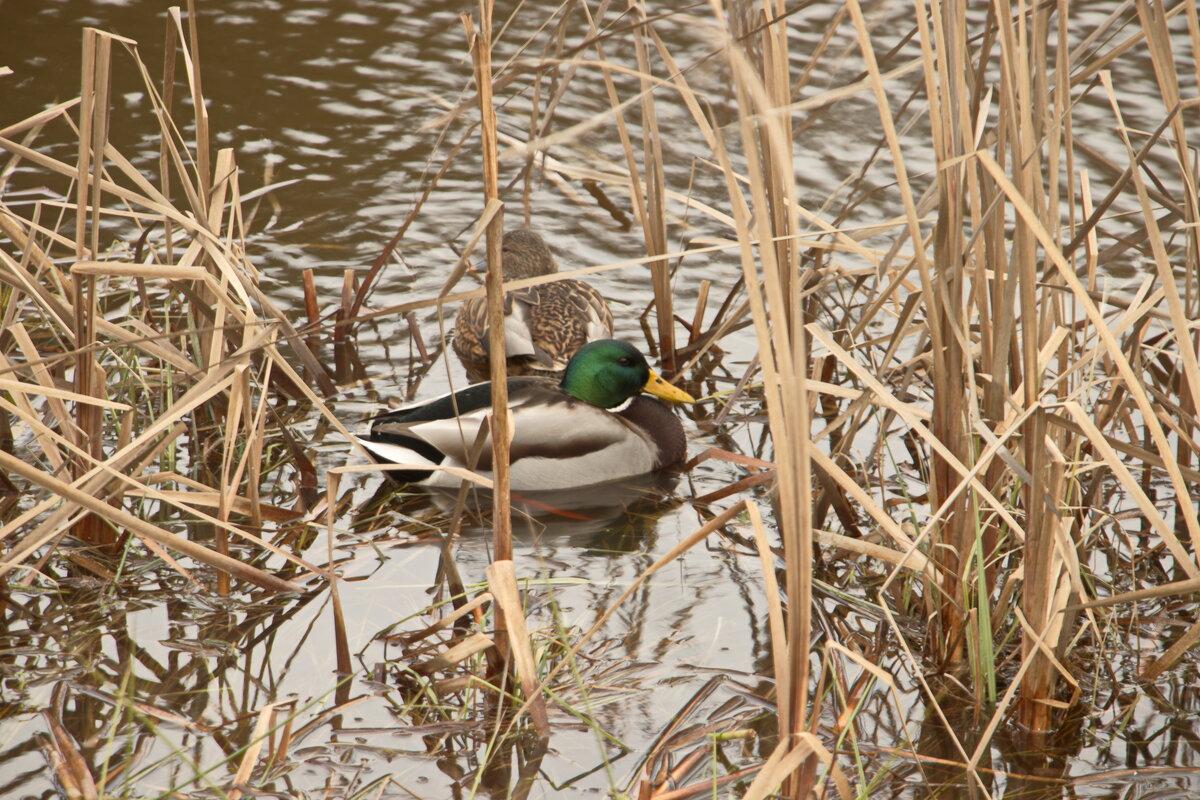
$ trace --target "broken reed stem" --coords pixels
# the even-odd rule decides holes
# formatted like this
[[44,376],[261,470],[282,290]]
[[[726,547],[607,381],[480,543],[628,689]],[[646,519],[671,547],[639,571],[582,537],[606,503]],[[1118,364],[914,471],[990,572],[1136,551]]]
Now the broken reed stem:
[[198,195],[202,202],[210,196],[211,156],[209,136],[209,123],[206,106],[203,99],[200,64],[200,43],[196,22],[197,18],[195,4],[195,0],[187,0],[188,33],[187,64],[195,124],[195,145]]
[[[248,424],[248,418],[244,418],[243,412],[251,390],[249,378],[249,364],[243,363],[235,367],[230,389],[224,433],[225,441],[236,442],[244,423]],[[236,454],[232,446],[224,449],[221,468],[221,495],[217,513],[218,519],[228,523],[233,499],[236,494],[245,460],[241,460],[234,476],[233,460]],[[228,532],[224,527],[217,527],[214,533],[214,545],[217,552],[229,557]],[[228,596],[230,589],[229,575],[220,571],[217,576],[217,592],[223,596]]]
[[537,662],[533,653],[520,593],[517,582],[514,564],[511,560],[494,560],[486,569],[489,590],[496,600],[495,610],[498,616],[502,610],[506,626],[502,629],[497,624],[497,631],[503,631],[515,666],[516,674],[526,700],[521,708],[528,708],[540,741],[543,745],[549,741],[550,733],[547,712],[544,697],[539,685]]

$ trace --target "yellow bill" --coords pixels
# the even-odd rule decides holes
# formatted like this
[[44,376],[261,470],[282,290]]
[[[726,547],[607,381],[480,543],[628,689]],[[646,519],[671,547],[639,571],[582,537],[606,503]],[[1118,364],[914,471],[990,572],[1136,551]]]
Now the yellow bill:
[[682,403],[695,403],[695,399],[691,395],[679,388],[667,382],[660,376],[651,370],[650,375],[642,390],[669,402]]

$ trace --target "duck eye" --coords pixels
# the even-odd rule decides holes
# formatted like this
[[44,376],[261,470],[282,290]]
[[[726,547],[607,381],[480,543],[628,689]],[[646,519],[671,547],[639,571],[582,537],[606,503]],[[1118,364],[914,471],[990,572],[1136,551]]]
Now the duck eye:
[[631,358],[627,357],[622,357],[616,362],[622,366],[632,366],[633,362]]

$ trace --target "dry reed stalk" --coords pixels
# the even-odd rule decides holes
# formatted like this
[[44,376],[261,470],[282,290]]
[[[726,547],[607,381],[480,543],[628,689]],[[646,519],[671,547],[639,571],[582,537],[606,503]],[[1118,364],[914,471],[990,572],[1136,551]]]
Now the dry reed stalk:
[[[1064,561],[1059,547],[1073,547],[1069,535],[1065,537],[1065,545],[1060,545],[1060,540],[1071,521],[1061,519],[1056,508],[1048,508],[1039,495],[1030,511],[1030,524],[1026,531],[1024,583],[1021,594],[1021,611],[1028,624],[1022,631],[1022,667],[1028,667],[1020,687],[1019,721],[1030,730],[1039,732],[1052,731],[1054,719],[1052,711],[1058,675],[1057,667],[1036,642],[1047,640],[1057,643],[1059,633],[1066,620],[1063,611],[1069,600],[1070,584],[1066,578]],[[1040,451],[1029,468],[1035,476],[1047,474],[1046,480],[1035,480],[1029,487],[1044,488],[1049,498],[1062,498],[1067,465],[1060,453],[1052,451],[1043,456]],[[1037,442],[1044,442],[1046,434],[1045,414],[1039,410],[1033,414],[1026,431],[1037,436]]]
[[[99,252],[102,195],[103,155],[108,140],[109,96],[111,77],[112,37],[90,28],[84,31],[79,136],[76,185],[75,257],[77,262]],[[102,373],[90,351],[95,342],[96,290],[94,277],[88,276],[73,284],[75,347],[78,353],[75,365],[75,390],[79,394],[103,398]],[[93,459],[101,458],[103,451],[100,410],[92,404],[79,404],[76,409],[76,426],[81,444]],[[75,526],[75,535],[85,542],[112,547],[117,541],[115,532],[93,515],[84,515]],[[72,469],[76,477],[86,470],[85,464],[75,459]],[[90,226],[90,249],[86,244]]]
[[[757,504],[748,503],[746,507],[753,530],[755,544],[758,552],[764,588],[764,594],[767,604],[770,639],[773,643],[787,643],[787,633],[784,611],[775,570],[775,556],[771,549]],[[789,670],[786,646],[772,646],[772,656],[775,675],[786,675]]]
[[833,756],[824,746],[815,734],[805,731],[795,733],[790,741],[781,741],[761,767],[758,774],[743,796],[743,800],[765,800],[778,795],[775,790],[798,771],[804,769],[811,760],[818,759],[841,778],[834,783],[841,799],[848,800],[854,796],[844,776],[834,769]]
[[[252,528],[262,530],[264,518],[270,507],[267,503],[263,502],[260,492],[260,482],[256,477],[263,474],[263,452],[267,437],[267,418],[268,398],[265,393],[258,397],[256,411],[251,406],[253,399],[249,373],[245,372],[245,382],[241,393],[245,406],[241,413],[244,418],[251,421],[246,437],[246,444],[238,465],[235,478],[229,490],[231,501],[240,499],[235,488],[245,482],[245,499],[249,506],[249,521]],[[263,366],[263,374],[259,385],[266,386],[271,384],[272,363],[268,360]]]
[[[644,30],[646,19],[643,9],[635,7],[630,10],[635,17],[632,34],[640,84],[642,148],[645,196],[638,217],[643,233],[647,254],[657,258],[650,263],[659,349],[664,371],[671,377],[676,373],[676,363],[673,303],[669,263],[660,257],[668,251],[667,240],[665,186],[662,143],[654,100],[654,81],[647,51]],[[630,167],[631,178],[636,176],[633,153],[626,151],[626,160]]]
[[355,296],[356,270],[346,268],[343,272],[342,286],[338,305],[335,311],[335,322],[331,334],[331,343],[335,346],[344,346],[349,329],[349,321],[352,315],[353,300]]
[[[46,404],[60,431],[66,432],[66,436],[62,437],[43,424],[36,411],[28,392],[13,393],[13,401],[19,408],[12,411],[19,417],[37,420],[33,428],[38,446],[52,469],[57,472],[65,465],[66,457],[61,450],[67,447],[78,449],[79,445],[74,432],[74,422],[63,399],[55,394],[46,394]],[[55,388],[54,377],[41,359],[36,346],[24,325],[18,322],[8,328],[7,332],[17,345],[37,382],[39,389],[44,391]],[[7,358],[0,359],[0,367],[6,372],[18,370],[17,364]]]
[[[492,0],[480,0],[478,31],[469,15],[461,15],[472,59],[480,114],[481,149],[485,208],[489,215],[486,231],[487,271],[485,276],[492,411],[487,420],[491,441],[493,471],[492,488],[493,562],[512,562],[512,530],[509,468],[512,425],[508,404],[507,363],[505,339],[502,245],[503,237],[503,209],[499,196],[499,169],[497,157],[497,121],[493,105],[492,60]],[[495,679],[495,667],[507,671],[515,668],[526,694],[525,705],[534,709],[532,715],[543,741],[549,736],[540,689],[530,695],[528,667],[528,639],[517,636],[525,630],[523,612],[519,607],[514,618],[508,605],[497,603],[494,612],[496,629],[505,633],[494,642],[499,658],[492,661],[489,677]]]
[[309,327],[315,327],[319,324],[320,318],[319,306],[317,297],[314,271],[310,268],[305,268],[302,272],[302,280],[305,312]]
[[493,213],[486,229],[488,270],[485,276],[489,333],[489,363],[492,398],[492,412],[489,419],[493,457],[493,559],[512,560],[512,540],[508,465],[511,424],[508,405],[506,351],[504,339],[504,299],[502,255],[503,215],[500,208],[489,208],[499,202],[499,179],[496,136],[497,124],[492,98],[492,0],[480,0],[478,31],[469,16],[462,16],[472,57],[479,105],[485,206]]
[[[353,669],[344,614],[341,601],[339,585],[339,575],[334,569],[328,572],[328,581],[332,611],[333,633],[335,648],[337,671],[342,677],[348,677],[353,674]],[[328,476],[325,495],[326,503],[324,513],[327,562],[331,564],[337,563],[334,554],[336,501],[342,473],[331,471]],[[344,701],[345,697],[339,697],[339,702]]]
[[71,735],[55,713],[45,711],[43,716],[51,732],[51,738],[45,749],[58,778],[72,800],[96,800],[100,796],[99,789],[85,758]]
[[[173,7],[169,13],[175,25],[178,44],[183,53],[183,64],[194,110],[195,138],[193,146],[195,176],[192,180],[182,179],[181,184],[188,188],[195,215],[209,230],[219,231],[226,183],[220,176],[232,174],[227,168],[213,181],[212,174],[207,107],[203,105],[198,35],[195,26],[194,2],[188,1],[187,32],[185,33],[179,7]],[[202,286],[187,309],[196,328],[203,326],[203,320],[223,316],[222,305]],[[224,333],[218,325],[207,338],[201,337],[197,344],[202,364],[211,365],[221,358],[224,342]],[[219,275],[219,270],[201,253],[195,262]],[[219,196],[214,196],[214,190],[219,191]],[[231,160],[232,152],[225,157]]]
[[[810,425],[807,379],[810,365],[799,292],[799,252],[794,238],[799,229],[794,168],[791,159],[791,116],[779,99],[788,97],[786,14],[782,3],[763,2],[763,24],[759,31],[764,57],[758,72],[740,46],[725,34],[724,51],[736,93],[739,130],[749,187],[744,189],[733,170],[722,140],[717,138],[717,157],[725,178],[757,340],[771,436],[778,473],[776,509],[786,564],[786,591],[789,603],[786,641],[772,643],[786,652],[784,674],[777,675],[782,745],[802,742],[819,715],[809,709],[809,652],[811,620],[813,531],[811,526]],[[796,750],[784,760],[789,777],[784,792],[790,798],[805,795],[816,780],[816,762],[809,751]],[[722,20],[722,9],[713,3],[714,14]]]
[[[1044,322],[1054,314],[1053,305],[1043,307],[1038,286],[1040,266],[1036,235],[1027,218],[1018,217],[1008,272],[1016,276],[1017,300],[1011,318],[1003,318],[1002,332],[1012,329],[1018,340],[1021,395],[1017,407],[1030,412],[1022,428],[1023,465],[1028,472],[1022,488],[1022,499],[1027,517],[1024,557],[1026,569],[1021,595],[1022,610],[1039,634],[1061,618],[1054,601],[1060,585],[1061,561],[1053,558],[1059,511],[1063,502],[1063,469],[1048,457],[1045,413],[1038,403],[1043,390],[1043,372],[1037,355],[1044,342]],[[1002,82],[1001,86],[1002,138],[996,151],[1009,162],[1012,181],[1023,202],[1039,215],[1039,222],[1055,235],[1060,227],[1057,194],[1046,195],[1044,172],[1050,171],[1052,186],[1060,183],[1055,168],[1061,147],[1061,126],[1052,122],[1069,114],[1069,100],[1045,87],[1050,6],[1015,15],[1012,8],[1002,5],[998,14]],[[1027,628],[1022,647],[1027,670],[1021,685],[1020,718],[1031,731],[1050,730],[1050,708],[1057,677],[1051,662],[1033,645]],[[984,365],[984,369],[1003,368],[1007,363],[1001,359],[995,367]]]
[[[164,44],[161,101],[159,119],[170,118],[173,113],[177,48],[177,29],[169,14],[164,23]],[[160,196],[169,201],[171,195],[171,166],[170,151],[167,137],[161,137],[159,147],[158,172]],[[163,243],[166,261],[172,261],[174,257],[174,237],[173,224],[170,219],[163,219]]]
[[[934,235],[935,257],[932,265],[925,255],[925,241],[898,134],[863,13],[856,0],[849,0],[848,4],[905,210],[908,238],[912,246],[927,318],[926,332],[930,343],[934,405],[931,429],[934,438],[948,451],[949,459],[939,452],[930,470],[930,503],[944,509],[946,497],[957,497],[931,532],[931,549],[943,566],[935,619],[938,633],[928,638],[934,657],[950,667],[959,663],[963,656],[965,612],[960,603],[973,535],[973,522],[967,515],[966,494],[956,493],[960,480],[952,463],[968,461],[964,407],[963,362],[965,322],[962,306],[962,213],[955,200],[961,196],[961,174],[955,169],[938,169],[939,195],[943,202]],[[952,159],[965,148],[960,128],[962,79],[964,4],[950,0],[933,17],[949,30],[938,43],[940,57],[935,61],[926,27],[919,23],[935,156],[941,161]],[[923,5],[918,12],[918,20],[924,17]]]
[[[670,316],[671,300],[667,260],[660,258],[666,250],[665,219],[664,215],[661,141],[657,131],[657,122],[649,87],[653,82],[646,65],[645,47],[640,34],[640,24],[635,32],[635,47],[639,65],[638,76],[643,90],[637,97],[621,101],[613,75],[617,70],[606,57],[603,45],[605,38],[589,13],[590,38],[596,51],[613,120],[625,159],[625,172],[621,180],[626,187],[633,207],[633,214],[641,228],[650,263],[659,336],[660,355],[673,371],[674,364],[674,347],[668,348],[668,343],[673,343],[673,322]],[[635,100],[640,100],[643,120],[644,167],[648,174],[644,182],[623,110]],[[538,148],[544,148],[555,136],[538,141]]]

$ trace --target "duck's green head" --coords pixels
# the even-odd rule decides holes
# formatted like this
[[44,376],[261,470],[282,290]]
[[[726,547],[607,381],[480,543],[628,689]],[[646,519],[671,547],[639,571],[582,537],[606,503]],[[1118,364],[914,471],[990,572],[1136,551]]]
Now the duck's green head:
[[581,347],[569,361],[560,386],[566,393],[602,408],[615,408],[641,392],[646,392],[672,402],[687,403],[696,402],[689,394],[668,383],[652,371],[641,353],[628,343],[610,339],[590,342]]

